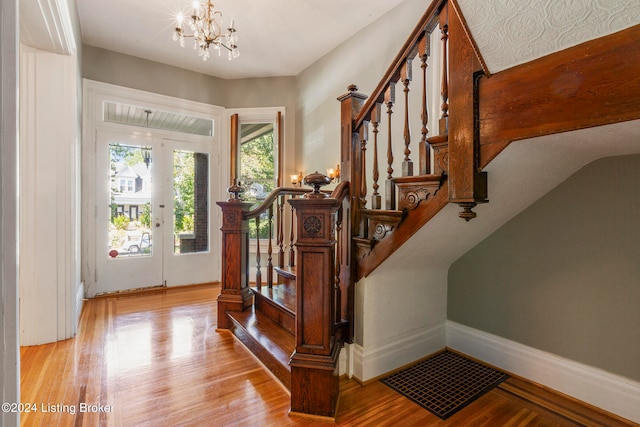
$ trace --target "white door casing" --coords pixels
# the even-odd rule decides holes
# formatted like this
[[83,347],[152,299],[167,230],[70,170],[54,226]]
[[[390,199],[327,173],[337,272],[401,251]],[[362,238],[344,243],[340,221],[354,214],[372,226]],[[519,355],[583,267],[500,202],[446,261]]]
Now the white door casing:
[[[153,220],[160,219],[165,223],[161,224],[162,234],[155,236],[157,249],[163,243],[158,260],[151,257],[142,264],[141,269],[146,276],[139,280],[128,276],[127,269],[116,279],[134,288],[160,285],[173,286],[218,281],[220,277],[219,233],[220,223],[220,211],[214,203],[224,197],[227,185],[228,165],[218,159],[228,157],[228,148],[219,141],[226,141],[227,133],[226,117],[223,108],[92,81],[84,80],[84,92],[83,185],[82,249],[83,255],[82,269],[85,285],[85,296],[92,297],[99,293],[125,289],[120,285],[102,286],[102,274],[111,275],[106,269],[109,260],[107,243],[107,259],[103,258],[106,241],[104,230],[97,224],[106,222],[108,210],[98,207],[105,204],[102,197],[108,190],[107,172],[102,167],[106,162],[108,151],[100,151],[108,135],[128,136],[130,143],[151,147],[153,154],[153,167],[165,175],[165,180],[154,185],[155,192],[158,196]],[[173,206],[171,178],[172,162],[172,152],[177,149],[203,153],[207,153],[209,164],[209,198],[208,221],[209,241],[207,251],[195,254],[174,254],[171,242],[174,237],[173,229],[166,224],[173,224]],[[166,111],[212,120],[212,135],[193,135],[160,129],[112,123],[104,120],[104,104],[113,102],[149,108],[154,111]],[[98,179],[105,179],[103,188],[98,192]]]

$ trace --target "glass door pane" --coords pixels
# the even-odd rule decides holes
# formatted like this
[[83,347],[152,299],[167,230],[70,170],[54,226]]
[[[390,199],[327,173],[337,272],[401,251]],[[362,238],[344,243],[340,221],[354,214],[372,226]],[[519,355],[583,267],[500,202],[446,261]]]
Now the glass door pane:
[[209,251],[209,154],[185,150],[173,150],[173,202],[174,254],[185,254]]
[[111,258],[151,256],[153,252],[152,219],[151,205],[152,195],[152,151],[150,147],[127,145],[112,142],[109,146],[110,188],[108,204],[109,208],[108,219],[108,251],[106,255]]
[[108,130],[100,130],[97,135],[95,197],[96,205],[95,230],[95,244],[96,264],[95,277],[96,285],[91,294],[98,294],[163,285],[163,210],[158,183],[164,169],[162,145],[151,137]]

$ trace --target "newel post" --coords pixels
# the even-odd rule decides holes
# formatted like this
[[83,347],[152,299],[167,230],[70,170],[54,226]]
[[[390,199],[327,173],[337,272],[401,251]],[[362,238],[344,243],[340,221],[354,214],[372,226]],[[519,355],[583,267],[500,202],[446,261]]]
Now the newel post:
[[341,106],[341,175],[344,180],[349,180],[351,184],[351,213],[352,235],[359,235],[360,213],[362,174],[361,168],[362,162],[362,153],[358,131],[354,127],[356,118],[363,108],[367,95],[358,92],[358,87],[353,84],[348,86],[348,92],[338,98]]
[[341,205],[339,200],[328,197],[319,191],[319,187],[329,182],[326,176],[316,173],[305,177],[305,184],[314,186],[315,190],[301,198],[288,200],[295,210],[297,227],[296,256],[297,274],[296,347],[290,361],[291,371],[291,412],[334,418],[339,393],[338,358],[340,349],[335,337],[334,324],[335,303],[334,298],[335,268],[335,242],[336,212]]
[[221,249],[222,265],[221,293],[218,298],[218,313],[217,328],[222,329],[231,329],[231,321],[225,312],[229,311],[242,311],[251,305],[252,295],[249,285],[248,268],[249,264],[248,241],[248,228],[247,221],[243,221],[243,213],[251,208],[251,204],[242,201],[237,195],[242,191],[241,187],[234,185],[227,190],[233,195],[226,201],[216,202],[222,208],[222,245]]

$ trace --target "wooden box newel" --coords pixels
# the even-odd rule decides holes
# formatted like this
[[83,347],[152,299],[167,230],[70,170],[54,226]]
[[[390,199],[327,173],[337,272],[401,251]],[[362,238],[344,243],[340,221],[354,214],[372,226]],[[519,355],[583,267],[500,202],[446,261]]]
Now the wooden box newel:
[[243,213],[251,209],[251,203],[242,202],[238,197],[226,201],[216,202],[222,209],[222,259],[221,293],[218,298],[218,329],[228,329],[232,326],[226,311],[242,311],[251,305],[252,295],[249,284],[249,278],[247,273],[249,264],[248,239],[248,222],[243,220]]
[[296,259],[297,270],[296,347],[290,361],[291,371],[291,411],[329,417],[334,417],[339,392],[338,369],[339,344],[336,342],[333,313],[335,313],[334,289],[335,281],[335,223],[336,213],[342,202],[333,198],[315,197],[288,200],[295,210],[297,222]]

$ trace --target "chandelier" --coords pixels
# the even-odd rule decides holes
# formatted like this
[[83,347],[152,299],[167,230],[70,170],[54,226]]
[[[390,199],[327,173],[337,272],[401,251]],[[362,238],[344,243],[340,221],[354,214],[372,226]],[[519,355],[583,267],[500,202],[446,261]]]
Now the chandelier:
[[205,61],[210,57],[210,48],[217,50],[220,57],[222,48],[227,50],[229,61],[239,56],[236,31],[232,18],[230,27],[223,34],[222,27],[222,13],[214,9],[214,5],[208,0],[205,4],[201,4],[199,0],[195,0],[193,4],[193,13],[187,20],[187,25],[193,33],[187,35],[182,27],[186,17],[180,12],[177,16],[178,23],[175,29],[173,36],[173,41],[179,41],[181,47],[184,47],[185,43],[184,39],[190,37],[194,39],[194,48],[200,57]]

